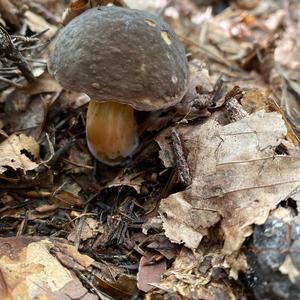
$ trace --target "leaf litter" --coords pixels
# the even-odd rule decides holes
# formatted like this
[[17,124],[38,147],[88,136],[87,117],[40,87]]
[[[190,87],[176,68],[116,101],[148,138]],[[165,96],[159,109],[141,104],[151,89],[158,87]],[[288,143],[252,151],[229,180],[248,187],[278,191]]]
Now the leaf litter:
[[[68,6],[58,1],[0,0],[3,45],[7,45],[0,59],[0,88],[2,92],[0,103],[0,222],[1,241],[0,299],[34,299],[36,295],[49,299],[234,299],[297,299],[300,269],[296,254],[298,250],[299,158],[299,72],[298,45],[299,1],[285,1],[284,6],[275,1],[221,1],[218,5],[211,1],[146,1],[71,0]],[[51,42],[60,26],[90,7],[110,3],[152,11],[171,24],[186,47],[190,65],[189,89],[181,103],[164,111],[136,114],[142,143],[131,161],[120,167],[108,167],[95,162],[89,153],[85,139],[85,119],[87,96],[65,90],[47,73],[46,62],[52,46]]]

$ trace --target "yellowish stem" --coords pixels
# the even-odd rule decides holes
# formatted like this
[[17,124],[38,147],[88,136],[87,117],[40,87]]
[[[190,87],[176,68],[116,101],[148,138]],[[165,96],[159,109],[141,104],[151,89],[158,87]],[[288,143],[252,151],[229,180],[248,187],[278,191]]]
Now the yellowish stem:
[[93,100],[91,100],[89,104],[87,114],[86,129],[88,145],[91,152],[96,159],[110,165],[116,165],[120,163],[128,156],[130,156],[137,146],[138,142],[136,123],[134,116],[134,111],[131,106],[114,102],[105,102],[101,103]]

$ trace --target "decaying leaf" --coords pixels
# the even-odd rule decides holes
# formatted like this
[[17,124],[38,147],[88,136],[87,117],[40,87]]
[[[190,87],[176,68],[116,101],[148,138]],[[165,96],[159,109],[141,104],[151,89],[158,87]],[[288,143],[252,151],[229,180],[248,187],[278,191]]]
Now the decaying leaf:
[[0,0],[0,9],[1,17],[5,19],[8,23],[18,28],[22,27],[21,26],[21,15],[16,6],[9,0]]
[[[99,262],[95,264],[97,266],[98,272],[96,272],[93,284],[101,291],[106,294],[117,299],[130,299],[136,290],[136,277],[132,275],[126,274],[126,271],[122,268],[107,262],[103,263]],[[110,300],[111,298],[106,297]]]
[[[178,1],[156,0],[0,0],[0,22],[20,56],[16,61],[8,55],[0,59],[0,201],[0,233],[4,236],[27,234],[34,237],[0,238],[0,299],[95,300],[94,292],[100,300],[125,299],[220,300],[249,299],[298,299],[300,292],[300,222],[299,218],[300,196],[300,143],[297,135],[300,131],[300,58],[299,53],[300,1],[242,0],[198,0]],[[179,103],[165,110],[135,113],[140,145],[134,156],[123,164],[112,168],[98,163],[89,152],[86,141],[86,108],[90,99],[87,95],[63,89],[46,71],[46,62],[53,49],[55,33],[77,16],[90,8],[110,4],[150,11],[171,25],[184,45],[189,63],[189,81],[186,93]],[[95,259],[81,255],[65,241],[36,237],[42,235],[62,236]],[[21,56],[26,69],[17,64]],[[119,59],[126,60],[126,53],[121,54]],[[98,54],[91,49],[91,59]],[[151,31],[156,29],[145,20]]]
[[78,234],[80,239],[80,240],[84,241],[90,238],[95,237],[99,233],[100,229],[100,225],[98,221],[92,218],[85,218],[82,226],[78,231],[78,227],[76,227],[73,231],[72,230],[68,236],[68,240],[72,241],[73,242],[78,238]]
[[70,180],[66,177],[64,182],[62,186],[58,188],[58,191],[54,193],[53,198],[53,202],[59,207],[63,208],[82,207],[84,206],[84,202],[82,198],[81,198],[79,194],[81,190],[81,187],[75,182],[70,181]]
[[137,277],[137,281],[138,279],[137,285],[139,289],[145,292],[149,292],[151,290],[155,287],[155,284],[158,284],[160,280],[162,275],[166,270],[166,260],[164,259],[158,262],[155,261],[155,252],[147,251],[143,257],[141,258],[139,266],[139,271]]
[[267,218],[270,210],[274,209],[278,203],[290,195],[300,186],[300,158],[290,156],[276,155],[275,149],[280,144],[280,140],[285,137],[287,131],[281,115],[277,113],[267,113],[259,111],[239,121],[223,127],[212,120],[202,125],[186,130],[183,137],[188,154],[187,159],[193,179],[191,186],[184,191],[172,195],[162,201],[160,208],[167,236],[174,242],[181,243],[192,249],[198,246],[206,229],[220,221],[225,240],[223,252],[230,254],[239,249],[245,238],[251,234],[250,224],[263,224]]
[[[272,112],[276,111],[282,115],[288,132],[286,138],[296,146],[300,147],[300,141],[289,121],[292,119],[287,120],[285,116],[284,111],[269,95],[270,92],[266,90],[256,89],[252,89],[244,94],[241,103],[248,113],[252,113],[263,109],[268,112]],[[299,111],[296,109],[292,109],[296,112]]]
[[[37,237],[15,237],[13,238],[0,238],[0,294],[2,300],[21,299],[33,300],[34,299],[70,299],[81,299],[90,300],[97,299],[97,297],[88,292],[83,286],[70,267],[79,270],[85,270],[94,261],[90,258],[79,254],[75,248],[62,242],[47,240]],[[68,260],[73,264],[68,264]],[[68,269],[63,266],[68,265]]]
[[15,89],[4,97],[5,104],[6,120],[7,125],[9,125],[11,132],[18,131],[34,137],[34,138],[38,139],[44,126],[49,108],[57,98],[56,96],[61,92],[62,88],[48,73],[44,73],[33,82],[24,87]]
[[14,170],[21,169],[25,172],[31,170],[32,170],[39,165],[31,159],[39,158],[39,146],[35,139],[31,137],[27,137],[27,136],[23,134],[19,135],[13,134],[0,144],[0,151],[1,155],[0,158],[0,174],[3,174],[9,167]]
[[140,174],[136,174],[135,173],[131,174],[122,174],[119,176],[113,179],[108,185],[108,187],[112,187],[127,186],[131,187],[136,190],[137,193],[140,193],[141,187],[144,181]]
[[54,35],[57,30],[57,27],[52,25],[43,18],[40,16],[28,10],[25,13],[25,22],[28,26],[33,32],[41,32],[47,30],[47,32],[45,32],[45,36],[48,38],[50,38]]
[[217,300],[222,299],[227,300],[240,299],[236,296],[240,292],[238,287],[231,287],[230,284],[220,280],[225,271],[228,267],[225,262],[224,257],[221,253],[221,249],[214,246],[209,249],[210,250],[201,249],[197,252],[193,252],[185,248],[183,248],[175,260],[171,268],[168,269],[164,274],[160,282],[156,285],[157,289],[150,294],[154,297],[149,299],[173,299],[191,300],[189,299]]
[[64,26],[68,24],[74,18],[79,15],[86,10],[92,7],[103,6],[109,4],[113,4],[119,6],[126,6],[126,3],[122,0],[72,0],[64,13],[62,23]]

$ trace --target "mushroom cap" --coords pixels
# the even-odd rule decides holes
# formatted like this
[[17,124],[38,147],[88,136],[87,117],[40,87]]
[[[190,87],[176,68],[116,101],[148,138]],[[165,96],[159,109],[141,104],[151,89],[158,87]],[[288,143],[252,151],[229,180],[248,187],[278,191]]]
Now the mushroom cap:
[[59,33],[50,57],[49,69],[59,82],[67,89],[85,93],[91,98],[100,102],[109,101],[115,101],[127,104],[138,110],[157,110],[171,106],[179,102],[186,92],[189,70],[184,48],[174,32],[167,24],[154,15],[143,11],[136,10],[113,6],[106,6],[87,10],[75,18]]

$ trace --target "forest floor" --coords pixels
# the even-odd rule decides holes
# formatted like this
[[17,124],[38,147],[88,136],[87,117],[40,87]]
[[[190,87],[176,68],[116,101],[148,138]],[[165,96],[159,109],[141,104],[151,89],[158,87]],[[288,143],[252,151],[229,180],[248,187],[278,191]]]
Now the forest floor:
[[[296,0],[249,0],[216,1],[186,0],[182,1],[150,0],[107,1],[85,0],[62,1],[54,0],[0,0],[0,288],[0,299],[205,299],[300,299],[300,221],[298,214],[300,195],[300,2]],[[135,113],[139,128],[140,144],[133,157],[121,166],[111,167],[97,162],[91,155],[87,147],[85,130],[88,96],[64,89],[48,72],[47,63],[57,32],[71,19],[92,6],[112,3],[152,12],[171,25],[186,48],[190,69],[190,79],[187,93],[179,104],[163,111]]]

